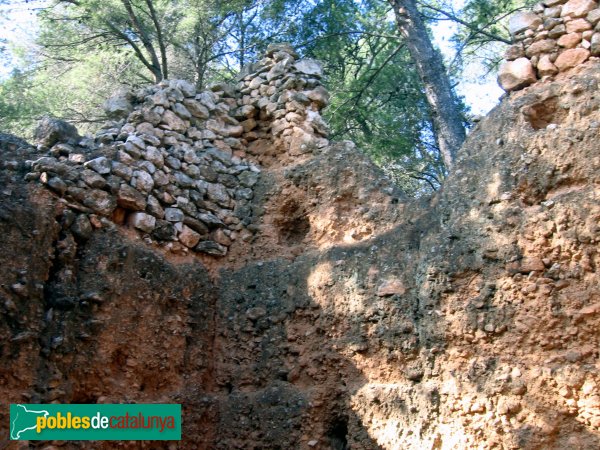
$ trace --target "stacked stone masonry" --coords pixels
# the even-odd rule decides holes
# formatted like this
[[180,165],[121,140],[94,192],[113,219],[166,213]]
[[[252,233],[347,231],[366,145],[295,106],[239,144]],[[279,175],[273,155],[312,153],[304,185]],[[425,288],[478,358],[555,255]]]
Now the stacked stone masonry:
[[253,188],[259,179],[262,165],[272,164],[275,160],[307,154],[327,145],[328,130],[319,111],[328,104],[329,95],[321,84],[322,68],[316,60],[298,59],[295,51],[287,44],[272,44],[262,60],[243,69],[236,84],[214,84],[209,90],[198,93],[192,84],[181,80],[164,81],[155,86],[117,95],[106,102],[105,109],[115,120],[108,123],[92,138],[81,138],[71,125],[52,119],[43,119],[37,131],[38,143],[49,150],[46,156],[30,162],[31,170],[27,175],[27,180],[38,180],[64,199],[72,212],[66,224],[77,238],[86,239],[94,228],[107,221],[136,229],[149,242],[156,242],[171,248],[189,249],[214,256],[224,256],[235,239],[250,240],[256,230],[252,215]]
[[510,92],[523,88],[541,79],[546,79],[580,65],[592,57],[600,56],[600,8],[595,0],[547,0],[535,6],[531,11],[521,11],[510,17],[509,28],[514,43],[505,53],[506,62],[500,68],[498,80],[503,89]]

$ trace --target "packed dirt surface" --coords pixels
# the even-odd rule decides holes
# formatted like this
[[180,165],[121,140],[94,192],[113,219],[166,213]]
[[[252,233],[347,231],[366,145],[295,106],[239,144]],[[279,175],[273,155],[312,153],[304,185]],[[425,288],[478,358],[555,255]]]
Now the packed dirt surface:
[[[40,184],[25,182],[26,160],[37,157],[35,149],[11,137],[1,136],[0,197],[0,312],[0,394],[5,402],[116,403],[182,403],[183,435],[182,442],[0,442],[0,448],[327,449],[596,449],[600,447],[600,306],[598,241],[600,237],[599,62],[591,61],[573,71],[512,94],[472,131],[444,188],[430,199],[408,200],[350,143],[335,143],[279,164],[275,161],[262,168],[251,205],[255,228],[252,239],[233,241],[226,257],[173,254],[128,228],[101,217],[91,217],[93,231],[86,237],[71,232],[74,218],[65,202]],[[0,409],[2,440],[7,436],[8,408]]]

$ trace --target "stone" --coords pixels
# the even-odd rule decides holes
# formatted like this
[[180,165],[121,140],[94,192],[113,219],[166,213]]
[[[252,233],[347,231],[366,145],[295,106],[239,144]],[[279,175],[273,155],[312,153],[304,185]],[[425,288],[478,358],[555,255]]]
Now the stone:
[[571,34],[566,34],[560,37],[557,42],[559,46],[565,48],[569,49],[570,48],[574,48],[581,42],[581,38],[582,38],[580,33],[569,33]]
[[83,164],[85,161],[86,160],[85,155],[76,153],[72,153],[68,156],[68,160],[71,162],[78,164]]
[[195,85],[187,81],[183,80],[172,80],[169,87],[177,89],[186,97],[194,97],[197,93]]
[[179,241],[184,245],[189,248],[194,248],[198,243],[200,241],[201,235],[193,230],[189,226],[183,225],[182,229],[178,236]]
[[250,200],[253,198],[254,194],[252,190],[253,189],[246,188],[242,189],[238,189],[236,192],[236,199],[239,199]]
[[157,106],[162,106],[168,108],[170,105],[166,92],[164,90],[160,90],[153,95],[152,95],[150,99],[153,104]]
[[105,191],[96,189],[87,190],[83,199],[83,204],[99,215],[110,216],[116,207],[117,206],[116,199],[112,195]]
[[541,53],[550,53],[555,50],[556,46],[556,42],[552,39],[547,39],[538,41],[527,47],[525,52],[527,56],[531,58],[532,56],[537,55]]
[[251,308],[246,311],[246,315],[249,319],[254,321],[257,320],[262,317],[266,316],[267,312],[265,308],[258,306],[260,307],[255,307]]
[[48,117],[44,117],[39,122],[34,133],[34,139],[39,144],[47,147],[51,147],[59,142],[77,144],[81,139],[75,126],[61,120]]
[[600,33],[594,33],[591,39],[591,48],[590,48],[592,56],[600,56]]
[[227,253],[227,247],[224,246],[213,241],[202,241],[195,247],[195,251],[204,253],[215,256],[225,256]]
[[153,175],[153,179],[155,184],[155,186],[164,186],[168,185],[170,181],[168,176],[165,172],[161,170],[157,170]]
[[58,158],[52,157],[41,157],[36,160],[32,162],[32,166],[33,170],[40,172],[48,171],[52,172],[56,172],[60,171],[60,164],[57,159]]
[[185,120],[189,120],[192,116],[190,112],[183,104],[179,103],[175,103],[172,107],[172,111],[180,117]]
[[313,128],[314,132],[321,136],[327,137],[329,134],[329,126],[318,113],[309,110],[307,113],[307,121]]
[[112,173],[124,179],[129,182],[130,181],[133,174],[133,170],[127,165],[117,161],[112,161]]
[[199,213],[196,217],[205,224],[211,229],[219,227],[224,227],[225,225],[220,219],[213,214],[208,212],[206,213]]
[[232,242],[229,236],[227,235],[225,230],[221,229],[217,229],[212,235],[212,239],[216,242],[227,247],[229,247],[232,243]]
[[553,39],[557,39],[559,38],[566,33],[566,26],[561,24],[554,27],[549,31],[548,36],[549,38]]
[[600,7],[589,12],[587,16],[587,19],[591,24],[593,26],[597,25],[600,21]]
[[111,173],[112,168],[112,164],[107,158],[102,156],[91,160],[85,163],[84,162],[84,167],[89,168],[93,170],[102,175]]
[[[143,125],[147,123],[154,127],[160,124],[161,116],[158,112],[153,109],[143,108],[141,111],[145,122],[137,126]],[[151,132],[152,134],[156,133],[156,129]],[[145,125],[143,128],[148,129]]]
[[330,94],[323,86],[319,86],[314,89],[306,93],[307,97],[320,109],[328,106],[330,99]]
[[131,135],[127,137],[126,143],[131,144],[136,147],[137,147],[138,151],[143,150],[147,147],[144,141],[141,137],[135,135]]
[[237,109],[235,114],[238,119],[247,119],[255,117],[257,113],[257,111],[255,107],[251,105],[245,105]]
[[566,23],[566,33],[577,33],[592,29],[592,25],[585,19],[581,18],[579,19],[573,20]]
[[305,93],[301,92],[297,92],[292,94],[292,100],[304,106],[310,105],[311,101]]
[[169,86],[165,91],[167,97],[171,103],[171,105],[176,102],[180,102],[183,101],[184,97],[183,93],[177,88],[173,86]]
[[[215,98],[214,94],[211,92],[206,91],[196,95],[195,99],[201,103],[203,105],[210,111],[212,111],[216,109]],[[185,100],[184,103],[185,105]]]
[[257,183],[260,175],[251,171],[243,171],[238,177],[239,180],[241,185],[247,187],[251,188]]
[[406,289],[402,281],[396,278],[390,278],[392,279],[385,280],[378,288],[377,292],[377,296],[382,297],[390,296],[395,295],[403,295],[406,293]]
[[231,155],[227,153],[216,148],[209,148],[207,151],[207,155],[209,155],[212,159],[217,161],[227,166],[231,165],[232,161],[231,160]]
[[147,203],[146,210],[151,214],[159,219],[163,219],[165,215],[165,212],[160,203],[158,199],[152,195],[147,196]]
[[550,76],[554,75],[558,72],[558,68],[551,62],[549,55],[543,55],[540,59],[537,65],[537,69],[539,77]]
[[114,175],[109,175],[106,179],[107,186],[104,190],[108,190],[112,193],[110,194],[116,195],[120,186],[123,181],[121,178]]
[[192,178],[199,178],[200,176],[200,170],[198,166],[193,164],[189,164],[186,168],[183,169],[185,174]]
[[128,98],[127,91],[123,90],[120,90],[104,102],[103,107],[104,111],[109,118],[115,119],[119,119],[126,118],[133,109],[132,105]]
[[162,153],[155,147],[149,146],[146,150],[144,157],[145,159],[153,164],[158,168],[162,168],[164,164],[164,159]]
[[213,119],[211,119],[206,122],[207,129],[221,136],[226,137],[238,137],[242,135],[244,131],[243,127],[240,125],[236,125],[226,124],[222,121]]
[[181,162],[179,159],[172,156],[168,156],[165,160],[165,164],[170,168],[175,170],[179,170],[181,167]]
[[535,30],[538,26],[542,24],[542,19],[536,14],[532,12],[525,11],[521,11],[512,15],[509,20],[509,28],[510,34],[514,36],[519,33],[523,32],[527,30]]
[[170,110],[165,110],[165,111],[162,117],[161,123],[165,124],[172,130],[182,132],[186,130],[187,126],[185,122],[178,116]]
[[200,159],[195,149],[189,148],[188,148],[183,151],[183,161],[188,164],[195,164],[200,163]]
[[144,211],[146,208],[146,197],[138,191],[129,185],[125,184],[122,184],[119,189],[117,196],[117,205],[125,209],[136,211]]
[[57,177],[51,177],[47,182],[48,187],[58,194],[62,196],[66,192],[67,188],[67,185],[61,178]]
[[545,8],[543,12],[544,17],[551,18],[556,18],[560,17],[560,14],[562,10],[562,6],[558,5],[560,6],[548,7],[550,8]]
[[519,58],[515,60],[507,62],[501,65],[498,76],[498,82],[503,89],[508,92],[520,89],[534,83],[537,79],[535,72],[531,63],[527,58]]
[[187,175],[181,172],[175,172],[174,176],[176,184],[184,188],[189,188],[194,187],[195,183],[193,179]]
[[201,235],[207,235],[209,231],[207,226],[205,224],[198,220],[188,216],[185,216],[183,222],[186,225]]
[[571,0],[562,6],[561,17],[571,16],[572,18],[584,17],[590,12],[598,7],[598,3],[592,0]]
[[148,172],[144,171],[136,171],[133,173],[133,177],[131,181],[131,185],[140,191],[148,193],[153,189],[154,185],[154,181],[152,177]]
[[156,167],[149,161],[147,161],[143,160],[145,161],[139,161],[136,165],[138,168],[142,169],[152,175],[156,172]]
[[215,202],[220,205],[225,206],[229,206],[231,199],[226,189],[222,185],[213,183],[209,183],[207,192],[209,199]]
[[255,119],[251,118],[246,120],[245,120],[239,124],[243,127],[244,132],[247,133],[257,127],[258,123]]
[[545,266],[543,262],[540,258],[534,257],[525,257],[520,261],[519,268],[519,272],[526,274],[534,271],[538,271],[542,272],[545,270]]
[[204,105],[198,101],[193,99],[184,99],[183,103],[191,115],[197,118],[202,119],[207,119],[210,115],[208,108]]
[[197,141],[201,141],[203,139],[202,132],[203,131],[199,130],[195,127],[190,127],[186,132],[187,137],[188,137],[193,140]]
[[288,54],[297,59],[298,55],[291,44],[287,43],[274,43],[268,45],[266,51],[265,56],[269,57],[273,56],[276,52],[283,52]]
[[81,172],[81,178],[85,184],[92,188],[96,188],[101,189],[105,187],[107,183],[105,178],[96,172],[88,169],[86,169]]
[[184,218],[184,214],[182,210],[178,208],[172,208],[170,207],[165,209],[165,220],[169,221],[170,222],[182,222]]
[[72,232],[75,237],[81,240],[85,240],[89,239],[93,231],[92,226],[86,214],[79,214],[70,228]]
[[264,79],[260,77],[255,77],[257,78],[252,79],[248,86],[248,88],[254,90],[254,89],[258,89],[265,81]]
[[566,50],[559,55],[555,62],[556,67],[562,72],[579,65],[586,61],[590,55],[590,51],[582,48],[575,48]]
[[143,212],[135,212],[129,216],[129,224],[135,228],[150,234],[155,228],[156,224],[156,219],[154,216],[147,214]]
[[312,59],[304,59],[297,61],[294,65],[295,70],[306,75],[318,77],[321,77],[323,73],[323,69],[322,65],[319,61]]
[[275,79],[281,78],[287,71],[287,67],[288,67],[287,61],[280,61],[272,67],[269,71],[266,76],[267,81],[270,82]]
[[54,156],[65,156],[69,155],[74,152],[74,147],[71,145],[64,143],[59,143],[55,145],[50,149],[50,153]]

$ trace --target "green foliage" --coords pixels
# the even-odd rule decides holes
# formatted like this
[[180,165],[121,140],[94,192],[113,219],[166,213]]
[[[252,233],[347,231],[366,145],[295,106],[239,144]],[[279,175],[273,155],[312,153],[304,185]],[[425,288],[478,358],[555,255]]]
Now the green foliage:
[[36,123],[43,115],[49,115],[76,123],[81,132],[93,132],[105,119],[102,114],[102,104],[114,91],[116,86],[128,85],[135,86],[144,83],[138,75],[142,69],[131,56],[125,53],[117,55],[107,50],[80,56],[76,61],[46,61],[33,66],[26,71],[15,70],[10,78],[0,82],[0,105],[1,129],[26,138],[31,138]]
[[515,12],[519,10],[532,7],[538,1],[534,0],[467,0],[460,11],[455,9],[452,2],[443,1],[432,1],[424,5],[424,10],[432,20],[452,20],[458,28],[452,39],[457,51],[457,55],[453,65],[456,71],[460,71],[465,61],[478,60],[491,69],[496,68],[500,61],[504,50],[511,39],[508,29],[508,19]]
[[[163,76],[193,80],[202,87],[214,80],[232,79],[243,64],[258,58],[270,42],[292,41],[302,55],[323,60],[326,68],[326,84],[331,93],[331,103],[325,114],[336,140],[351,139],[409,191],[421,193],[438,187],[444,176],[444,169],[437,150],[423,88],[410,57],[399,35],[387,2],[383,0],[277,0],[261,1],[239,0],[52,0],[51,7],[40,12],[38,46],[21,50],[22,64],[12,77],[0,82],[0,128],[28,136],[37,117],[48,114],[75,122],[80,129],[92,131],[102,119],[100,104],[121,85],[138,86]],[[462,11],[455,11],[441,0],[421,7],[429,20],[450,19],[440,11],[453,13],[467,25],[460,24],[455,43],[464,51],[477,53],[477,46],[495,41],[489,36],[507,37],[503,14],[524,4],[527,0],[473,0],[466,3]],[[472,32],[478,29],[487,30],[488,36]]]
[[307,55],[324,61],[326,65],[327,85],[332,97],[325,115],[332,129],[332,139],[351,139],[361,149],[368,154],[397,182],[409,192],[424,192],[438,187],[444,176],[444,170],[435,145],[428,107],[420,80],[409,54],[397,32],[395,23],[389,19],[387,5],[382,2],[344,2],[333,0],[323,0],[305,13],[294,38],[295,42]]

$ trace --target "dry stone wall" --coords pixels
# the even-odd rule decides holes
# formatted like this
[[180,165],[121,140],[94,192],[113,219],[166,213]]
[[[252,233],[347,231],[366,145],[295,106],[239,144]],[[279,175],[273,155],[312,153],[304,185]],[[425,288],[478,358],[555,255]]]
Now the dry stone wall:
[[214,84],[208,91],[197,92],[195,86],[183,80],[171,80],[133,92],[120,93],[106,102],[105,108],[108,114],[119,120],[109,122],[92,138],[80,138],[74,126],[52,119],[44,119],[37,130],[37,141],[49,150],[46,156],[30,162],[31,170],[26,179],[40,181],[61,197],[76,213],[68,225],[77,237],[84,239],[105,222],[128,225],[143,234],[146,241],[161,243],[173,250],[192,251],[223,257],[236,239],[250,240],[256,229],[252,215],[253,188],[262,172],[260,166],[308,153],[327,144],[327,127],[318,112],[328,104],[328,94],[321,84],[322,66],[316,61],[307,59],[297,60],[297,53],[287,44],[270,45],[263,60],[242,69],[237,84]]
[[580,65],[592,57],[600,56],[600,10],[598,3],[593,0],[547,0],[534,7],[532,11],[522,11],[513,15],[509,22],[509,29],[514,43],[505,53],[506,62],[500,68],[498,80],[503,89],[510,92],[527,86],[541,79],[547,79]]

